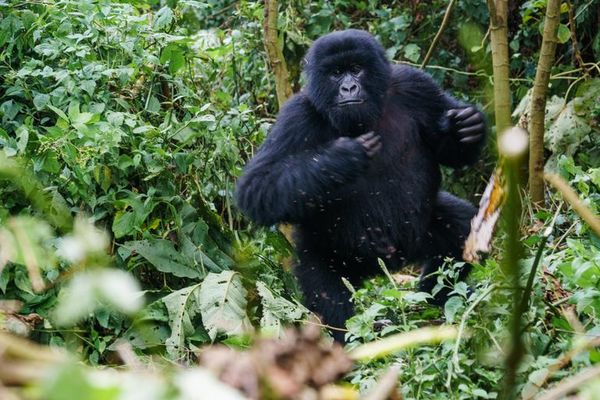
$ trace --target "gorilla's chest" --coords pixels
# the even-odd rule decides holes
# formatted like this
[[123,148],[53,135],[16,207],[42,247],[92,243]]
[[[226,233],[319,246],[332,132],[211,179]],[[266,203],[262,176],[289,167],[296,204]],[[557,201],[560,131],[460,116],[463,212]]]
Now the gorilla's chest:
[[381,152],[374,157],[368,170],[354,182],[334,190],[332,199],[319,207],[308,228],[318,236],[331,238],[332,242],[337,243],[338,251],[342,253],[370,253],[374,243],[380,240],[384,247],[389,246],[400,247],[420,239],[429,223],[434,200],[440,184],[440,176],[439,167],[429,150],[421,140],[416,125],[408,118],[397,123],[381,124],[378,131],[382,137],[383,146]]

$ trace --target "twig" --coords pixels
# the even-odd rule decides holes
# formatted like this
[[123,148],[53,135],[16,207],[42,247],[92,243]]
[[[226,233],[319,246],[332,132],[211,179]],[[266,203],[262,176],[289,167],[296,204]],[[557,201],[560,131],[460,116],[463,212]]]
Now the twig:
[[[372,391],[363,400],[386,400],[392,396],[397,387],[398,383],[398,379],[400,368],[397,366],[393,366],[381,377],[378,383]],[[395,397],[398,399],[402,399],[401,395],[400,397]]]
[[389,336],[380,340],[360,345],[349,352],[349,357],[354,360],[368,361],[409,348],[422,345],[432,344],[455,339],[457,332],[456,327],[442,326],[418,328],[410,331]]
[[547,369],[548,371],[546,375],[542,381],[537,385],[537,390],[529,392],[527,396],[523,396],[523,400],[530,400],[534,398],[537,394],[546,384],[549,380],[555,373],[563,368],[571,362],[574,357],[582,352],[600,345],[600,338],[596,337],[588,340],[582,344],[579,345],[573,348],[556,360],[553,364],[549,365]]
[[446,385],[447,389],[451,389],[450,385],[452,377],[453,371],[460,371],[459,360],[458,356],[461,339],[465,329],[467,319],[474,310],[476,306],[488,296],[492,291],[496,289],[496,285],[492,284],[477,298],[463,314],[461,318],[453,352],[452,361],[448,370]]
[[571,205],[576,213],[584,220],[597,235],[600,235],[600,218],[593,213],[579,198],[575,192],[563,178],[555,174],[546,173],[544,176],[545,180],[561,193],[565,201]]
[[523,292],[522,303],[521,301],[520,310],[522,316],[527,310],[529,304],[529,300],[533,285],[534,278],[539,264],[549,237],[553,230],[554,225],[559,213],[560,208],[558,208],[550,224],[544,231],[542,235],[536,255],[531,267],[527,282]]
[[600,366],[589,368],[572,377],[562,381],[555,387],[538,398],[538,400],[551,400],[560,399],[579,388],[583,384],[588,381],[599,376],[600,376]]
[[435,49],[444,31],[448,24],[450,19],[450,15],[455,2],[455,0],[450,0],[446,9],[444,17],[438,30],[429,48],[421,65],[421,68],[425,68],[430,60]]
[[573,13],[573,6],[571,0],[567,0],[568,8],[569,30],[570,28],[571,37],[573,52],[573,56],[579,68],[583,71],[584,75],[588,76],[587,70],[584,67],[584,62],[578,47],[578,40],[576,34],[576,24]]

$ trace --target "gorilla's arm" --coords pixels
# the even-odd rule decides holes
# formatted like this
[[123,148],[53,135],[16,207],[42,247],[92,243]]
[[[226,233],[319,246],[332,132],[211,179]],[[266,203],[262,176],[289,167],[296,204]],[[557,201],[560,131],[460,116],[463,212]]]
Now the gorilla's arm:
[[456,168],[474,163],[478,158],[485,142],[486,132],[486,124],[484,115],[473,106],[460,102],[441,89],[427,73],[405,66],[395,66],[393,72],[393,80],[392,84],[395,88],[396,97],[418,122],[423,140],[428,144],[441,164]]
[[344,183],[352,181],[367,168],[371,150],[377,151],[380,144],[378,136],[371,134],[354,139],[345,137],[335,139],[329,131],[329,125],[316,112],[301,93],[291,99],[282,109],[269,135],[253,159],[249,162],[237,184],[236,201],[238,207],[255,222],[266,225],[282,222],[295,222],[303,220],[312,211],[318,210],[321,203],[333,196],[332,190]]

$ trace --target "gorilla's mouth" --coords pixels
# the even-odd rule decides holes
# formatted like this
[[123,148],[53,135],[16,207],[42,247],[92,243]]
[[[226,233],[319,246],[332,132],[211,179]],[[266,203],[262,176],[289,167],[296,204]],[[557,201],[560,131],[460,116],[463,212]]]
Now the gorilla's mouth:
[[349,106],[352,105],[356,105],[364,103],[364,100],[362,99],[346,99],[348,100],[343,100],[338,102],[338,106],[341,107]]

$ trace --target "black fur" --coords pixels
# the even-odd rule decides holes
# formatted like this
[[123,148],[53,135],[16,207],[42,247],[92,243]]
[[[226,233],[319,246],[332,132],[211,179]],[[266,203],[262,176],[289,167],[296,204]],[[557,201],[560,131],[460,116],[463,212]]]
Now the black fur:
[[[343,327],[345,320],[353,313],[348,291],[341,281],[343,276],[353,284],[380,272],[376,258],[381,258],[394,270],[410,262],[424,262],[424,276],[436,270],[445,256],[461,258],[463,242],[469,231],[469,222],[476,211],[472,204],[440,191],[440,164],[456,167],[469,165],[477,159],[484,140],[485,126],[480,112],[473,109],[467,122],[448,117],[467,107],[441,90],[426,73],[406,66],[392,65],[386,60],[384,50],[372,36],[363,31],[349,30],[327,35],[317,40],[309,51],[305,70],[308,80],[307,86],[284,105],[270,133],[256,155],[248,164],[238,183],[236,194],[237,205],[254,221],[266,225],[283,222],[296,224],[296,243],[299,261],[295,270],[309,307],[322,316],[327,324]],[[359,82],[366,102],[348,107],[337,107],[338,86],[330,79],[331,69],[340,66],[359,64],[364,70]],[[381,150],[371,158],[357,137],[369,131],[377,133],[381,141]],[[431,291],[436,281],[425,276],[420,284],[423,289]],[[343,335],[335,334],[337,340],[343,339]]]

